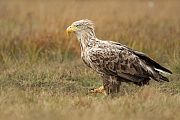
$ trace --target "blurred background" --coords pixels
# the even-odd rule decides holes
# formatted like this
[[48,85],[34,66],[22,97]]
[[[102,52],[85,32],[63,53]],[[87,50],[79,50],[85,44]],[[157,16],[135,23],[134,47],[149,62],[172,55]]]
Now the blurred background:
[[[116,41],[138,50],[144,52],[153,58],[163,63],[168,61],[168,57],[171,57],[175,54],[179,54],[180,44],[180,17],[179,13],[180,9],[180,0],[133,0],[135,1],[127,0],[76,0],[30,0],[32,1],[24,0],[1,0],[0,3],[0,63],[8,63],[16,61],[25,61],[33,63],[39,61],[43,62],[54,61],[62,62],[66,59],[80,59],[80,46],[74,34],[67,36],[65,33],[67,27],[77,20],[84,19],[89,19],[93,21],[95,25],[97,39]],[[164,60],[160,58],[165,57]]]
[[[73,120],[92,120],[96,119],[109,120],[119,119],[126,120],[179,120],[180,92],[180,0],[0,0],[0,120],[43,120],[58,119]],[[88,88],[96,88],[102,85],[101,77],[94,71],[86,67],[83,63],[80,57],[80,46],[76,37],[74,34],[66,35],[66,28],[74,22],[81,19],[89,19],[93,21],[95,25],[95,30],[97,38],[104,40],[109,40],[119,42],[139,51],[143,52],[174,73],[171,75],[166,75],[170,80],[170,82],[164,82],[160,83],[152,80],[149,86],[140,87],[130,84],[123,83],[120,89],[120,95],[111,100],[111,96],[104,100],[102,94],[88,94]]]

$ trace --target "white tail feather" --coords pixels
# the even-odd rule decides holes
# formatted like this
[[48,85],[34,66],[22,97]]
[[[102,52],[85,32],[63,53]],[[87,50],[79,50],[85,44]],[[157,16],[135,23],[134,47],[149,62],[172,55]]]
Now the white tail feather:
[[162,73],[167,74],[171,74],[169,73],[164,71],[156,68],[153,68],[156,70]]

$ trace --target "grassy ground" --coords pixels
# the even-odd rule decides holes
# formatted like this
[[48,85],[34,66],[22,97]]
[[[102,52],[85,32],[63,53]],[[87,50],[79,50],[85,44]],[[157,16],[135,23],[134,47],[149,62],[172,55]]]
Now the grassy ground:
[[[93,0],[89,1],[77,1],[69,0],[65,2],[61,1],[34,0],[30,1],[20,0],[1,0],[0,3],[0,119],[5,120],[28,120],[32,119],[37,120],[60,119],[75,120],[110,119],[149,120],[153,119],[176,120],[180,119],[179,109],[180,111],[180,31],[180,18],[179,14],[180,6],[180,1],[143,1],[97,1]],[[134,85],[124,83],[121,88],[121,96],[104,98],[102,94],[87,94],[88,88],[101,86],[101,78],[92,70],[85,67],[80,59],[80,47],[75,35],[66,36],[65,31],[70,24],[75,21],[83,18],[87,18],[94,21],[96,28],[96,36],[101,39],[106,39],[120,42],[140,51],[144,52],[164,66],[170,69],[174,74],[167,76],[171,82],[158,83],[152,80],[149,86],[142,87],[138,87]]]

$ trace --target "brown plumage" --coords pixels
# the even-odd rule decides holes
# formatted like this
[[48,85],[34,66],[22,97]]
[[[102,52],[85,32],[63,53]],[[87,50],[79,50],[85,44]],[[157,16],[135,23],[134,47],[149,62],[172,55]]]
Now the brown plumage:
[[[100,88],[102,88],[100,92],[102,92],[106,95],[110,93],[119,92],[119,87],[122,81],[123,82],[131,82],[135,84],[140,86],[148,84],[150,79],[151,78],[157,81],[169,81],[168,79],[160,74],[160,72],[172,73],[172,72],[164,67],[163,67],[153,60],[141,52],[139,52],[119,43],[110,41],[103,41],[96,38],[92,21],[88,20],[81,20],[74,22],[72,25],[67,28],[67,33],[72,32],[74,32],[81,46],[81,57],[85,64],[89,67],[93,69],[102,76],[103,80],[103,87]],[[90,91],[93,92],[98,92],[98,89],[97,89]],[[104,93],[102,90],[105,90]]]

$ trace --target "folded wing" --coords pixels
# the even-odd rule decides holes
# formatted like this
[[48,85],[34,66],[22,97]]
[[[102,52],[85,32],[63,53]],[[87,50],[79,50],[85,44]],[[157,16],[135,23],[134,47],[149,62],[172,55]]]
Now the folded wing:
[[126,80],[134,82],[138,82],[149,79],[150,77],[156,80],[157,81],[166,80],[164,81],[169,81],[166,77],[162,76],[155,68],[163,70],[163,71],[171,73],[170,71],[165,68],[161,66],[157,63],[148,57],[144,54],[137,51],[135,51],[129,48],[118,43],[117,45],[115,42],[110,42],[105,46],[104,44],[102,48],[100,44],[98,47],[97,47],[90,49],[88,55],[89,55],[89,59],[91,63],[92,68],[93,68],[98,72],[101,74],[103,74],[115,76],[126,79]]

